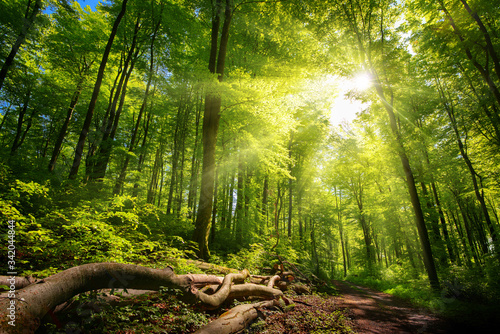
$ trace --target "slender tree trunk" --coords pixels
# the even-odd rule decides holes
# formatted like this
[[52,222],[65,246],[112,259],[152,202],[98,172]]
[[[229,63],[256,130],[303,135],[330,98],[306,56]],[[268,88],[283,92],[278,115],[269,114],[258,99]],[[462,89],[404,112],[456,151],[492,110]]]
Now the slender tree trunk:
[[431,186],[434,198],[438,212],[442,230],[445,241],[449,256],[451,262],[454,263],[456,259],[450,239],[446,221],[444,215],[439,197],[437,192],[437,188],[435,182],[431,182]]
[[[154,43],[160,26],[161,20],[155,27],[153,35],[151,39],[150,50],[150,63],[148,80],[146,86],[144,97],[141,107],[139,111],[135,126],[133,130],[129,145],[129,153],[133,152],[135,148],[136,140],[139,130],[143,115],[146,109],[147,104],[151,85],[154,74]],[[126,176],[126,172],[130,161],[130,154],[127,154],[120,173],[113,190],[113,194],[119,194],[123,187]]]
[[155,202],[156,190],[158,186],[158,172],[160,168],[162,156],[162,148],[158,147],[156,151],[155,159],[150,181],[147,196],[147,203],[153,203]]
[[338,196],[337,193],[337,188],[334,188],[335,200],[335,206],[337,213],[337,220],[341,245],[343,262],[343,269],[344,277],[348,276],[347,275],[347,260],[345,246],[343,225],[341,208],[342,202],[342,194],[340,190]]
[[469,219],[467,216],[465,209],[462,202],[460,198],[455,194],[455,197],[459,206],[459,208],[463,221],[467,239],[469,247],[475,260],[476,265],[481,263],[480,262],[478,252],[475,244],[473,238],[472,232],[470,228],[471,223],[470,225]]
[[[287,235],[290,240],[292,236],[292,224],[293,202],[293,184],[291,176],[288,180],[288,198],[288,212],[287,231]],[[292,150],[293,136],[293,132],[290,136],[290,138],[288,148],[288,155],[291,162],[292,156]],[[290,169],[290,174],[292,174],[292,165],[290,161],[289,171]]]
[[128,83],[135,65],[139,51],[138,48],[131,62],[129,71],[125,71],[126,75],[120,95],[120,101],[116,113],[112,113],[109,118],[108,127],[107,127],[97,153],[96,163],[94,172],[89,178],[93,180],[102,180],[105,176],[107,168],[113,148],[113,144],[118,127],[119,122],[125,101]]
[[415,216],[417,228],[422,249],[424,263],[428,276],[431,285],[434,290],[439,290],[440,286],[438,277],[433,257],[427,229],[424,216],[415,182],[414,176],[404,147],[398,127],[394,111],[392,100],[392,94],[390,100],[386,100],[382,87],[380,83],[376,83],[375,87],[380,98],[388,114],[390,122],[391,130],[398,146],[398,152],[406,178],[406,181],[411,201]]
[[96,153],[99,147],[103,135],[106,131],[111,112],[114,113],[118,99],[125,76],[124,75],[125,68],[124,65],[124,57],[122,53],[119,67],[109,95],[108,104],[105,114],[102,120],[102,124],[100,128],[96,131],[95,137],[89,147],[85,161],[86,171],[86,181],[93,175],[95,167],[96,161]]
[[196,201],[198,184],[199,168],[198,150],[199,148],[199,126],[201,117],[201,113],[203,101],[202,98],[199,98],[199,103],[196,103],[195,133],[195,138],[193,150],[193,154],[191,160],[191,166],[190,185],[188,197],[188,202],[189,214],[196,218]]
[[211,235],[210,235],[212,244],[215,240],[216,228],[218,212],[218,197],[219,177],[219,168],[216,168],[215,180],[214,189],[214,198],[212,216]]
[[177,112],[175,126],[173,144],[171,167],[171,172],[167,204],[167,208],[166,210],[168,214],[172,214],[172,210],[174,195],[174,188],[176,187],[180,149],[180,134],[179,136],[181,123],[183,105],[183,99],[181,95]]
[[361,225],[365,244],[368,263],[370,267],[373,265],[375,258],[372,242],[372,238],[369,225],[366,219],[364,211],[363,198],[363,187],[362,183],[361,176],[357,176],[357,180],[351,178],[351,185],[353,194],[356,200],[359,212],[359,221]]
[[238,170],[237,187],[236,217],[235,222],[236,226],[235,231],[235,240],[238,245],[242,244],[243,238],[243,227],[245,224],[244,206],[245,190],[245,167],[242,156],[242,154],[240,151],[239,156]]
[[100,89],[104,75],[105,69],[111,48],[121,20],[125,14],[126,10],[126,5],[128,0],[123,0],[121,9],[115,21],[109,38],[102,58],[92,96],[89,105],[85,120],[75,149],[75,157],[69,175],[70,180],[76,178],[83,154],[84,145],[89,131],[95,108],[100,91]]
[[[29,89],[27,93],[23,102],[23,106],[19,113],[16,131],[16,135],[15,135],[13,143],[11,147],[10,156],[14,155],[17,149],[19,148],[23,141],[23,130],[22,130],[24,122],[25,122],[24,118],[27,112],[31,96],[31,89]],[[25,134],[29,129],[30,125],[29,123],[29,127],[26,128],[24,132]]]
[[444,2],[441,0],[439,2],[449,22],[452,27],[454,32],[459,39],[465,52],[467,57],[480,74],[484,81],[488,86],[490,90],[495,98],[500,107],[500,91],[497,86],[492,79],[488,68],[483,66],[477,61],[477,57],[473,55],[471,50],[468,46],[467,42],[465,38],[456,24],[453,18],[444,5]]
[[85,76],[82,75],[78,83],[77,84],[76,89],[71,99],[69,108],[68,108],[66,117],[63,124],[61,128],[53,149],[52,156],[50,161],[48,167],[49,172],[53,172],[64,140],[66,136],[69,125],[73,115],[74,110],[81,94],[83,88],[83,84],[85,80]]
[[[137,171],[139,175],[141,174],[142,170],[143,163],[147,154],[147,142],[149,130],[149,127],[152,116],[152,111],[150,110],[148,114],[147,119],[144,126],[144,132],[143,139],[141,144],[140,153],[137,166]],[[139,192],[139,185],[136,180],[134,186],[133,193],[133,197],[137,197]],[[155,88],[152,95],[155,95],[154,94],[156,87]],[[154,103],[151,103],[151,109],[153,104]]]
[[[371,50],[364,47],[363,41],[366,37],[359,29],[355,14],[352,8],[348,8],[346,4],[342,4],[343,8],[350,25],[354,32],[364,67],[367,68],[374,79],[374,85],[378,96],[386,111],[389,118],[391,131],[395,140],[399,157],[406,177],[406,181],[413,209],[422,250],[424,263],[428,276],[431,287],[435,290],[439,290],[439,281],[433,257],[430,243],[423,213],[415,182],[414,176],[403,144],[395,114],[393,100],[393,94],[389,84],[390,99],[387,99],[380,79],[371,58]],[[371,48],[371,34],[368,38],[368,48]],[[382,43],[384,41],[383,34],[383,26],[381,22]],[[381,51],[383,52],[383,43]]]
[[[198,256],[204,259],[208,259],[210,255],[208,247],[208,242],[211,220],[214,188],[215,166],[215,156],[217,137],[221,107],[221,97],[219,92],[208,92],[205,101],[205,106],[203,124],[203,159],[202,176],[200,198],[196,223],[193,235],[193,239],[198,245]],[[216,14],[212,21],[211,52],[210,51],[209,69],[211,73],[218,73],[219,81],[222,82],[228,41],[229,37],[229,31],[232,15],[232,0],[226,0],[224,16],[224,22],[222,30],[219,48],[217,48],[218,41],[221,9],[224,7],[222,0],[217,0],[215,6]]]
[[316,275],[319,275],[320,271],[319,269],[320,267],[319,259],[316,242],[315,233],[315,225],[311,219],[311,230],[310,234],[311,240],[311,244],[312,250],[311,248],[312,254],[312,258],[315,264],[315,271]]
[[235,225],[235,219],[233,215],[234,195],[235,183],[236,175],[236,171],[234,168],[231,175],[229,190],[228,195],[229,201],[228,208],[227,223],[226,227],[227,229],[231,229],[231,227]]
[[261,207],[262,213],[261,211],[262,218],[261,220],[263,225],[265,225],[261,227],[268,227],[268,198],[269,188],[268,190],[269,184],[269,176],[266,172],[264,179],[263,189],[262,196],[262,209]]
[[55,128],[54,121],[51,121],[49,127],[49,129],[45,137],[45,142],[42,149],[41,147],[40,149],[42,161],[43,159],[44,161],[47,154],[49,143],[50,145],[50,140],[52,136],[55,131]]
[[460,0],[467,11],[470,15],[476,22],[479,28],[482,33],[486,43],[486,49],[491,57],[497,77],[500,81],[500,60],[498,55],[492,42],[490,34],[483,23],[477,12],[473,11],[468,4],[466,0]]
[[6,111],[5,112],[3,116],[2,120],[0,124],[0,133],[1,131],[2,130],[5,123],[8,117],[6,117],[10,114],[11,106],[12,108],[12,103],[9,103],[9,104]]
[[165,173],[164,164],[163,153],[163,149],[162,147],[160,158],[160,173],[161,171],[159,182],[159,189],[158,196],[157,207],[160,208],[162,196],[161,197],[164,183],[164,171]]
[[13,45],[9,54],[5,60],[0,71],[0,91],[2,88],[8,71],[13,63],[15,57],[21,46],[24,42],[28,33],[34,25],[35,20],[37,16],[40,12],[42,7],[42,0],[35,0],[33,8],[30,14],[31,5],[32,1],[28,0],[28,4],[25,15],[22,29]]
[[489,215],[489,214],[484,197],[484,191],[479,186],[477,178],[479,175],[475,170],[470,159],[465,146],[462,141],[457,122],[455,117],[454,108],[450,101],[446,97],[443,87],[439,85],[441,96],[443,101],[443,105],[446,111],[451,123],[461,155],[470,172],[475,195],[480,205],[484,218],[495,248],[495,252],[500,260],[500,247],[498,241],[497,233]]

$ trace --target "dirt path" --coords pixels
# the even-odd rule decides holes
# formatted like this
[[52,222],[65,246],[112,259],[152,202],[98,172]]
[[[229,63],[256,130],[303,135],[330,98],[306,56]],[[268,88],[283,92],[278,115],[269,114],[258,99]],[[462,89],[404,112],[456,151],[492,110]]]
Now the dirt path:
[[378,334],[401,333],[448,333],[444,322],[428,312],[416,309],[406,302],[387,294],[364,287],[358,286],[351,283],[339,281],[334,281],[335,286],[338,288],[341,294],[337,299],[337,306],[350,309],[354,321],[356,325],[355,329],[357,333],[374,333]]

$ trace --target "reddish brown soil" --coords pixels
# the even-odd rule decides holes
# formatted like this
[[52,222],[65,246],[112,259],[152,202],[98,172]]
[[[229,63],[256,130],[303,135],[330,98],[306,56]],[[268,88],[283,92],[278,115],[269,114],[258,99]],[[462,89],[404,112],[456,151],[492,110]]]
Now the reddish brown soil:
[[401,333],[449,333],[449,326],[445,322],[434,315],[424,310],[417,309],[410,304],[402,300],[390,295],[364,287],[358,286],[351,283],[337,281],[333,282],[341,294],[337,299],[337,307],[342,308],[348,308],[355,324],[353,329],[358,333],[374,333],[378,334]]

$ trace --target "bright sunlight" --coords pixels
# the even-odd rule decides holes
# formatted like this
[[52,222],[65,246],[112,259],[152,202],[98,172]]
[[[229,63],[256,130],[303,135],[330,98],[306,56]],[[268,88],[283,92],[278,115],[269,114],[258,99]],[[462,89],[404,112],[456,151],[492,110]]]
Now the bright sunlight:
[[355,98],[356,97],[349,96],[351,92],[360,93],[370,88],[372,84],[371,76],[367,73],[361,72],[350,78],[331,77],[326,80],[335,80],[339,93],[332,104],[330,120],[332,127],[344,123],[351,123],[357,116],[357,114],[369,107],[370,103],[364,102]]

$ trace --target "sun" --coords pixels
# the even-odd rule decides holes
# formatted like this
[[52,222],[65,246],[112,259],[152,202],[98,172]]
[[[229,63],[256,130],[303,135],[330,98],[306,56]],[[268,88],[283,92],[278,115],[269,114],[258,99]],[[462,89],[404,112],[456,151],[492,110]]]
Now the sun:
[[351,80],[350,84],[352,88],[358,91],[364,91],[368,89],[372,86],[372,79],[371,75],[365,72],[364,72],[356,74]]
[[369,108],[370,104],[369,102],[365,102],[352,97],[349,93],[353,91],[360,93],[369,89],[372,85],[372,77],[367,72],[361,72],[350,78],[341,78],[337,77],[335,78],[339,93],[332,103],[331,110],[330,123],[333,125],[338,125],[346,122],[351,123],[357,116],[361,112]]

